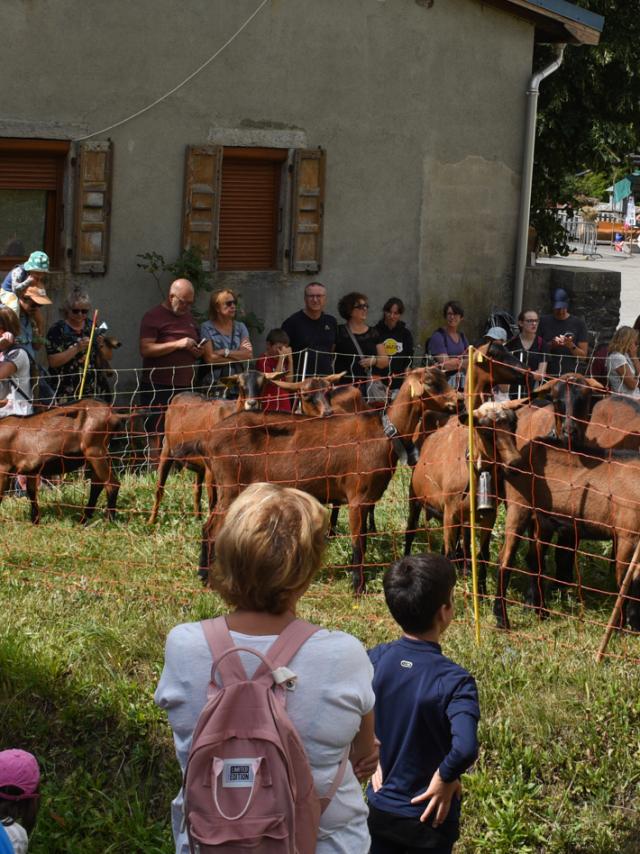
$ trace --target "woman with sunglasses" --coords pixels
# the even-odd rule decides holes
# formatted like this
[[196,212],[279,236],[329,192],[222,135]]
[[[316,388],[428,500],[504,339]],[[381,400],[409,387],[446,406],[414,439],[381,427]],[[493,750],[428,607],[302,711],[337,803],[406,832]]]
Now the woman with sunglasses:
[[366,295],[358,292],[351,292],[341,298],[338,304],[339,314],[346,322],[337,326],[335,373],[346,372],[343,383],[360,383],[360,389],[365,395],[365,385],[378,370],[384,373],[390,362],[379,332],[375,327],[370,327],[367,323],[369,304]]
[[[78,398],[91,331],[91,303],[87,293],[75,287],[63,302],[62,310],[63,318],[51,326],[47,334],[46,348],[52,384],[56,390],[55,401],[58,405],[70,403]],[[98,397],[110,391],[103,371],[98,370],[99,336],[94,336],[83,392],[84,397]]]
[[229,289],[218,289],[211,294],[208,314],[210,319],[201,325],[201,335],[204,340],[203,355],[204,362],[211,367],[202,373],[201,382],[210,390],[221,378],[241,373],[246,369],[248,361],[253,358],[253,350],[246,325],[235,319],[238,301],[236,294]]

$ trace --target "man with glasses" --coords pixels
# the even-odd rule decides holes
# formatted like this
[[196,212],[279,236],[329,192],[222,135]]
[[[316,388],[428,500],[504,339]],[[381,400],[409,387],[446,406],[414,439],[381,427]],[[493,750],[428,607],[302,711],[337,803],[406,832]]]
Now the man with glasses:
[[192,389],[195,365],[202,355],[199,330],[191,312],[195,296],[193,285],[186,279],[177,279],[171,284],[167,298],[159,305],[146,312],[141,321],[140,334],[140,352],[143,358],[143,377],[140,392],[140,404],[150,408],[144,427],[150,436],[152,448],[151,456],[155,456],[159,450],[166,406],[175,392]]
[[324,312],[327,298],[326,286],[319,282],[311,282],[304,289],[304,308],[288,317],[282,325],[282,329],[287,333],[294,358],[295,372],[299,379],[304,371],[305,375],[327,375],[333,373],[333,355],[336,346],[337,322],[335,317]]

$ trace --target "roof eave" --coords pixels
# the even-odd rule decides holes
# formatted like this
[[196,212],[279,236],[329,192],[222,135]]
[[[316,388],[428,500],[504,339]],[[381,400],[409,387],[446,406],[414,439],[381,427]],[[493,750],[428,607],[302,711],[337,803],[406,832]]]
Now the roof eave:
[[604,24],[604,17],[562,0],[480,0],[490,5],[495,6],[527,20],[534,24],[536,41],[548,43],[560,42],[573,44],[598,45]]

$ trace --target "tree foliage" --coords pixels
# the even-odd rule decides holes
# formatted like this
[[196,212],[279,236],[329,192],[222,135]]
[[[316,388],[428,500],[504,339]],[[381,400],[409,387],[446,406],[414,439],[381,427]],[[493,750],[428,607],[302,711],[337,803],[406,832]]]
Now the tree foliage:
[[[578,5],[605,17],[605,26],[598,46],[568,46],[565,51],[563,64],[557,72],[542,82],[540,91],[531,219],[534,225],[543,224],[545,210],[553,203],[575,204],[575,184],[569,177],[585,170],[603,173],[611,183],[629,172],[628,154],[637,152],[640,145],[640,5],[637,0],[578,0]],[[553,49],[546,45],[538,45],[534,60],[535,68],[542,68],[552,60]]]

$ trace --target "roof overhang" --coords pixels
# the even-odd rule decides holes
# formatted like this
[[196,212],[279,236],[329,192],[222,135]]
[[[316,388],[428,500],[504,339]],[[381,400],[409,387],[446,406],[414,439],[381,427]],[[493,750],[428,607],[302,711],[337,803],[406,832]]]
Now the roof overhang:
[[564,43],[594,45],[598,44],[604,24],[604,17],[562,0],[481,0],[481,2],[500,8],[531,22],[535,27],[535,41],[546,43]]

